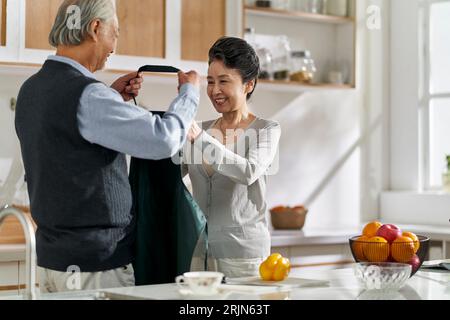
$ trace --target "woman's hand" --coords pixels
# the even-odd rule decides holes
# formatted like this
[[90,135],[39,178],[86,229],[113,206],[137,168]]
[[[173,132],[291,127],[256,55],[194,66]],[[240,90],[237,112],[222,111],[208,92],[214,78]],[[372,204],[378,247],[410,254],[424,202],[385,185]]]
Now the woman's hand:
[[196,121],[194,121],[191,126],[188,133],[187,139],[192,143],[200,136],[203,130],[200,128]]

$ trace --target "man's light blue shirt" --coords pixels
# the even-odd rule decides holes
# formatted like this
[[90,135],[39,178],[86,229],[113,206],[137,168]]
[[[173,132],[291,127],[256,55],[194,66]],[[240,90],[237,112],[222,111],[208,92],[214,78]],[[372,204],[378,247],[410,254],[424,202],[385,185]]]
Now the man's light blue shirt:
[[[106,148],[138,158],[157,160],[169,158],[178,152],[186,142],[186,135],[197,112],[199,101],[199,90],[191,84],[185,84],[181,86],[178,97],[173,101],[165,115],[161,117],[124,101],[121,95],[115,90],[102,83],[94,83],[86,87],[82,94],[77,114],[79,131],[83,138],[91,143],[100,145]],[[95,79],[95,75],[79,63],[69,58],[61,56],[51,56],[47,59],[68,64],[86,76]]]

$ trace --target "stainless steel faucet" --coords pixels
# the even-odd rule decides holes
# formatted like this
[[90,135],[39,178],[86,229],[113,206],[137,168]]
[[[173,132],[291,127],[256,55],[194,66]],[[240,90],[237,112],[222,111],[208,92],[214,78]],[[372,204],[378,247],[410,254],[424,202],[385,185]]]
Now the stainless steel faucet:
[[13,216],[17,218],[20,222],[22,226],[25,236],[26,242],[26,281],[25,298],[30,300],[34,300],[37,298],[36,291],[36,245],[35,234],[34,230],[33,225],[29,217],[25,215],[22,211],[15,208],[7,205],[0,210],[0,227],[6,217]]

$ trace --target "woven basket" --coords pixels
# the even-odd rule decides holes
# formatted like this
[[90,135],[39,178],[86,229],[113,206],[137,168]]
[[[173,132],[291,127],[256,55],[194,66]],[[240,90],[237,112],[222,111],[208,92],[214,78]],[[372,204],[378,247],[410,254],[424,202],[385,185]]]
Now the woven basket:
[[300,230],[303,228],[308,210],[302,207],[291,208],[287,207],[282,209],[278,208],[275,208],[270,211],[271,215],[272,226],[276,229],[285,230]]

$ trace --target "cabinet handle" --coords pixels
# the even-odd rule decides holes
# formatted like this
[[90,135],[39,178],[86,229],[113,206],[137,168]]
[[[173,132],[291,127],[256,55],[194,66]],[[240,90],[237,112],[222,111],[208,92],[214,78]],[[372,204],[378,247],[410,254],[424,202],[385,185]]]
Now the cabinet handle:
[[10,108],[12,112],[13,110],[13,113],[16,109],[17,99],[13,97],[10,100]]

